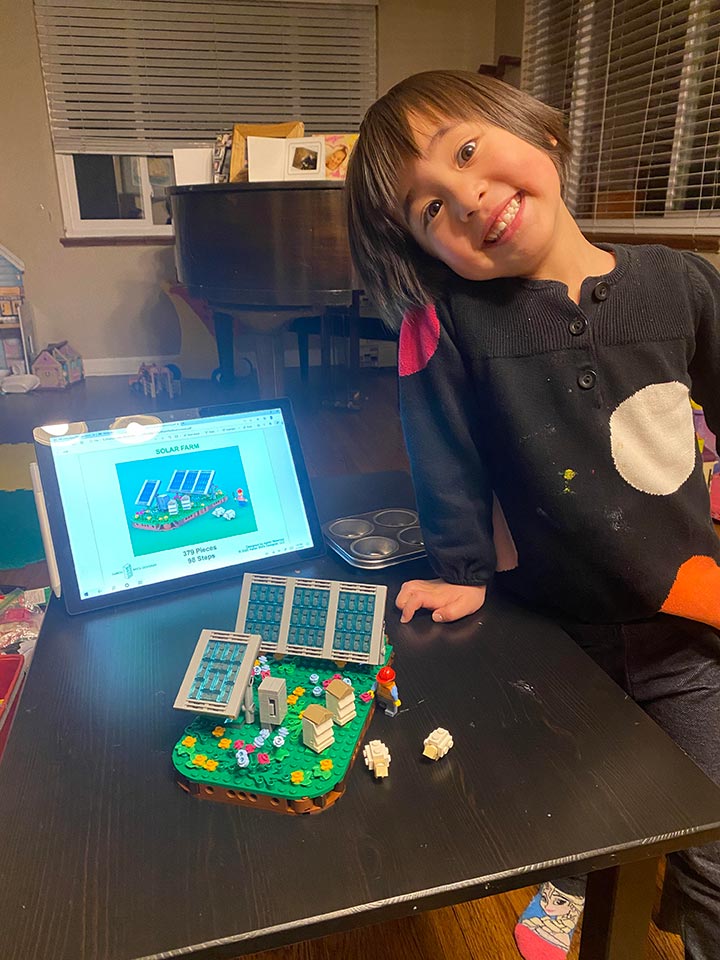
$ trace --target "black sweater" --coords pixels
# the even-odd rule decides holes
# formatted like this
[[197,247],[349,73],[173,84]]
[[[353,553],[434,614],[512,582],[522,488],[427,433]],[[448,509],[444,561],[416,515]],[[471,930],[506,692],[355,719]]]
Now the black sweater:
[[[436,574],[451,583],[483,585],[494,576],[512,592],[541,610],[590,622],[620,622],[646,617],[661,610],[720,626],[720,543],[710,519],[708,496],[695,437],[689,395],[704,408],[709,427],[720,435],[720,276],[704,258],[658,246],[612,246],[617,265],[609,275],[584,280],[579,305],[569,299],[564,283],[513,278],[476,282],[454,279],[441,302],[409,314],[401,327],[399,354],[402,417],[426,546]],[[497,574],[492,521],[493,490],[503,509],[520,558],[516,569]]]

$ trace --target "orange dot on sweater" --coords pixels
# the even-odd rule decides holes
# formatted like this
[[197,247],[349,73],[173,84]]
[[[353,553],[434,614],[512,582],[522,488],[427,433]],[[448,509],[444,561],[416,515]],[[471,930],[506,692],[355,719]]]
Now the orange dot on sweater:
[[665,613],[700,621],[720,629],[720,568],[715,560],[708,556],[693,556],[683,563],[678,570],[674,583],[660,610]]

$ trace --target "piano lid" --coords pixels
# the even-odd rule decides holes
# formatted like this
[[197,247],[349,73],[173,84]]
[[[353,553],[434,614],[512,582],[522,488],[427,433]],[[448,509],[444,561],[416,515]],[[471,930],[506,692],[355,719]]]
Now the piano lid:
[[242,306],[316,306],[349,303],[359,283],[350,261],[343,181],[308,181],[304,182],[208,184],[175,187],[170,190],[175,237],[178,276],[192,294],[215,305]]

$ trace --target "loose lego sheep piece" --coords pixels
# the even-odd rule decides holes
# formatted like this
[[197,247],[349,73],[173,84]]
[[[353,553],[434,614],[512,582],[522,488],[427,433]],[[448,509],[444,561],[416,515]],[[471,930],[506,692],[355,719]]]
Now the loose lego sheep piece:
[[369,770],[374,773],[376,779],[383,778],[388,775],[391,757],[387,747],[382,741],[376,739],[371,741],[363,747],[363,755],[365,763]]
[[445,728],[435,728],[423,742],[424,744],[423,756],[424,756],[436,761],[445,756],[448,751],[453,745],[453,738]]

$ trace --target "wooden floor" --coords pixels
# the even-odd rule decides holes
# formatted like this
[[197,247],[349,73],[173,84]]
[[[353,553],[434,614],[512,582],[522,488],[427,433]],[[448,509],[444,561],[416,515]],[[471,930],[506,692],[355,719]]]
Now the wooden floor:
[[[389,960],[518,960],[512,934],[515,921],[535,891],[532,887],[403,919],[251,956],[265,960],[366,960],[375,956]],[[354,412],[343,407],[342,389],[337,391],[338,407],[321,407],[316,393],[301,387],[297,378],[289,377],[288,392],[293,399],[302,444],[311,476],[408,469],[398,414],[396,376],[389,370],[364,371],[362,383],[362,409]],[[91,406],[97,416],[104,415],[103,404],[115,403],[115,414],[131,412],[126,380],[119,378],[94,378],[89,386]],[[645,957],[636,960],[681,960],[683,952],[678,938],[658,931],[653,924]],[[18,425],[19,404],[4,427],[0,409],[0,442],[30,440],[29,432]],[[29,586],[48,583],[44,564],[14,572],[17,582]],[[36,396],[32,414],[26,414],[35,424],[53,421],[41,415]],[[212,402],[212,398],[196,401],[191,388],[176,406],[190,406],[193,402]],[[568,957],[577,959],[578,937]],[[53,398],[48,399],[48,410],[53,410]]]

